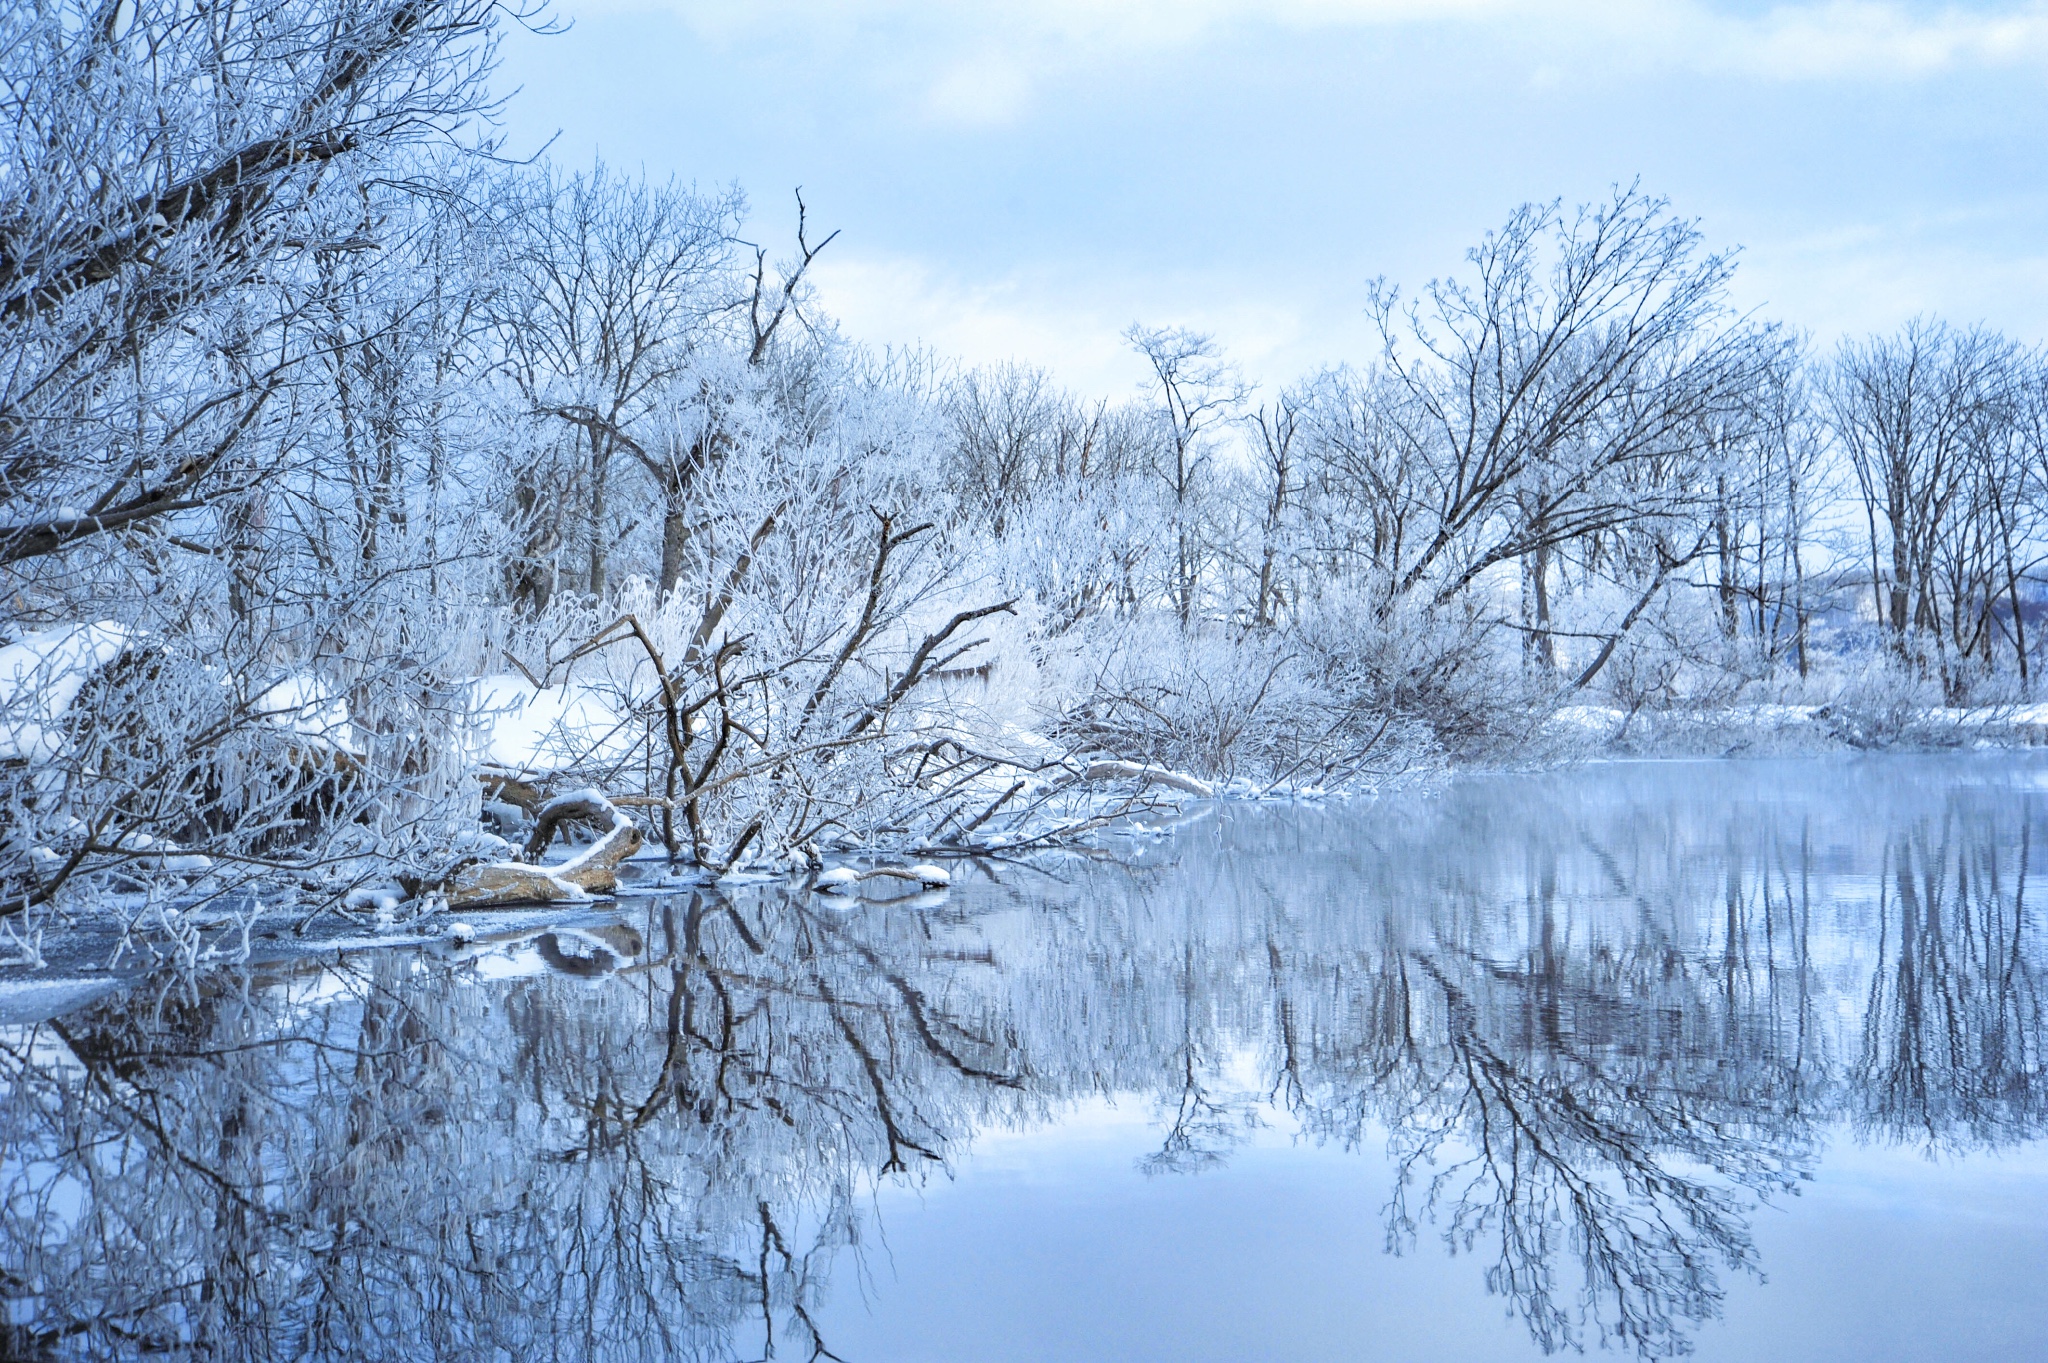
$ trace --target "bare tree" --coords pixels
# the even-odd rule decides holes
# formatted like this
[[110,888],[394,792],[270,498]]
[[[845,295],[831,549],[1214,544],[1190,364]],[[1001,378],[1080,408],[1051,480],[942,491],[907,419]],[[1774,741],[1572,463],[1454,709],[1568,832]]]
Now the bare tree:
[[1252,414],[1251,425],[1255,434],[1254,459],[1263,501],[1259,526],[1257,580],[1251,621],[1259,629],[1271,628],[1287,605],[1291,593],[1281,579],[1286,533],[1307,487],[1296,442],[1302,428],[1301,400],[1296,394],[1282,394],[1277,400]]
[[292,283],[326,261],[381,245],[355,199],[361,168],[454,135],[483,107],[496,19],[532,13],[479,0],[281,0],[228,8],[171,0],[11,5],[0,19],[0,163],[0,371],[0,563],[19,564],[88,539],[237,496],[276,467],[273,460],[237,458],[259,433],[271,438],[290,418],[290,391],[321,342]]
[[1163,487],[1169,506],[1173,556],[1166,592],[1184,628],[1192,627],[1200,608],[1205,554],[1198,522],[1213,454],[1209,431],[1231,414],[1250,392],[1211,337],[1181,328],[1146,329],[1133,324],[1123,338],[1146,359],[1152,370],[1156,393],[1157,448],[1152,471]]
[[[816,256],[839,234],[835,231],[814,247],[806,240],[806,210],[799,191],[798,260],[785,266],[771,296],[764,249],[755,246],[755,268],[742,287],[747,328],[744,364],[719,340],[692,347],[689,365],[670,380],[655,415],[653,439],[625,445],[654,481],[662,503],[661,558],[657,581],[662,592],[674,591],[686,571],[691,533],[691,498],[712,465],[738,442],[780,438],[806,440],[815,424],[795,415],[798,408],[817,405],[809,389],[817,356],[797,347],[772,345],[786,317],[810,330],[801,310],[809,289],[805,277]],[[736,300],[727,311],[738,313],[743,305]]]
[[498,325],[510,372],[534,415],[561,423],[573,433],[575,477],[582,503],[575,516],[582,551],[581,586],[595,598],[608,592],[610,552],[623,531],[612,496],[615,461],[627,456],[659,471],[670,469],[647,424],[672,382],[686,369],[711,320],[731,306],[731,245],[742,204],[736,192],[708,198],[676,185],[652,186],[621,180],[600,163],[589,174],[561,177],[546,171],[531,181],[511,180],[507,194],[517,284],[506,291]]
[[1951,699],[1961,695],[1955,645],[1967,656],[1982,634],[1994,588],[1988,575],[2000,558],[1993,508],[2011,499],[2011,492],[1982,482],[1990,430],[2000,422],[2015,374],[2018,350],[2004,338],[1982,331],[1957,332],[1937,322],[1914,321],[1895,337],[1843,343],[1826,384],[1831,428],[1847,455],[1865,518],[1873,597],[1878,621],[1899,661],[1939,673]]
[[1056,476],[1069,401],[1055,390],[1046,371],[1016,364],[1006,364],[964,374],[949,392],[949,409],[957,430],[959,493],[965,511],[986,516],[993,533],[1003,535],[1014,507],[1029,499],[1045,477]]
[[1557,545],[1690,502],[1695,490],[1682,480],[1664,486],[1662,501],[1645,501],[1641,479],[1624,494],[1614,475],[1632,464],[1665,461],[1675,451],[1703,452],[1702,421],[1747,391],[1763,358],[1753,332],[1728,317],[1724,290],[1733,263],[1727,255],[1699,255],[1699,231],[1632,187],[1565,220],[1556,204],[1525,206],[1470,254],[1477,283],[1435,282],[1428,291],[1428,314],[1382,286],[1372,304],[1386,344],[1386,365],[1409,399],[1394,409],[1406,443],[1426,452],[1419,510],[1422,519],[1389,586],[1402,595],[1428,583],[1433,600],[1449,601],[1494,566],[1526,558],[1540,583],[1546,554]]
[[0,561],[19,670],[7,679],[0,772],[0,892],[17,930],[129,892],[184,946],[186,911],[252,915],[302,894],[336,906],[367,875],[410,874],[438,860],[476,796],[456,752],[449,681],[475,672],[482,619],[450,577],[493,553],[468,524],[489,495],[465,451],[477,432],[476,272],[420,205],[459,199],[467,156],[457,137],[485,110],[495,22],[531,12],[485,4],[292,0],[228,7],[146,3],[12,7],[0,16],[0,78],[10,112],[0,136],[0,365]]

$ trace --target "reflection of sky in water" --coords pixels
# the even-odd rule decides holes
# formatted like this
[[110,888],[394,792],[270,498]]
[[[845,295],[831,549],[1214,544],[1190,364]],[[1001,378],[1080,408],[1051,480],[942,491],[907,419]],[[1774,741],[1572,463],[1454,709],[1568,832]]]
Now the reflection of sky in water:
[[0,1027],[0,1283],[16,1353],[210,1352],[265,1357],[758,1357],[809,1358],[818,1341],[844,1359],[1518,1359],[1581,1343],[1722,1359],[2029,1358],[2048,1335],[2048,1073],[2044,759],[2030,756],[1636,765],[1460,781],[1435,799],[1214,813],[1117,858],[961,867],[948,897],[827,909],[765,890],[632,901],[613,925],[498,922],[481,943],[165,981],[44,1023]]
[[[1392,1169],[1381,1141],[1350,1152],[1293,1143],[1284,1113],[1223,1168],[1190,1179],[1142,1176],[1134,1167],[1158,1142],[1148,1105],[1131,1097],[1113,1107],[1094,1102],[1053,1126],[979,1139],[951,1182],[883,1189],[875,1206],[886,1247],[872,1250],[864,1294],[841,1283],[822,1325],[846,1359],[925,1363],[1067,1360],[1475,1360],[1540,1358],[1525,1331],[1479,1288],[1480,1264],[1426,1243],[1398,1257],[1384,1253],[1382,1224]],[[1814,1181],[1754,1221],[1767,1283],[1730,1279],[1724,1318],[1699,1329],[1694,1356],[1701,1360],[2037,1360],[2048,1329],[2048,1149],[1933,1161],[1912,1150],[1868,1148],[1837,1132]]]

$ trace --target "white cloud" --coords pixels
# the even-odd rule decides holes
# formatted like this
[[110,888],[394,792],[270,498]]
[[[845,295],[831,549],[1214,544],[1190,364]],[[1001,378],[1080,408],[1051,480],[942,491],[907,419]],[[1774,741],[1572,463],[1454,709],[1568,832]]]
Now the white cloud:
[[2048,63],[2048,11],[2034,4],[1985,14],[1951,10],[1921,17],[1898,5],[1849,0],[1781,8],[1755,20],[1710,19],[1706,25],[1713,39],[1711,55],[1702,65],[1730,67],[1751,74],[1790,80],[1868,77],[1883,78],[1920,77],[1967,69]]
[[1938,314],[1959,325],[1983,323],[2021,337],[2037,333],[2048,308],[2048,253],[2002,250],[1989,241],[1973,241],[1969,225],[1950,221],[1848,224],[1817,231],[1768,236],[1747,253],[1734,285],[1739,302],[1806,326],[1825,347],[1839,337],[1888,332],[1914,316]]
[[1636,68],[1681,69],[1782,80],[1901,79],[1990,67],[2029,65],[2048,68],[2048,3],[2032,0],[1977,9],[1949,6],[1935,12],[1885,0],[1827,0],[1782,5],[1758,16],[1731,14],[1703,0],[1043,0],[1035,4],[969,3],[964,0],[760,0],[740,6],[716,0],[582,0],[586,10],[668,9],[712,41],[755,42],[840,53],[864,40],[879,40],[893,69],[891,83],[908,87],[930,117],[976,125],[1010,121],[1026,111],[1045,82],[1076,70],[1193,47],[1257,29],[1306,32],[1391,26],[1482,28],[1486,39],[1561,57],[1576,56]]
[[816,277],[823,305],[852,335],[872,344],[924,345],[971,366],[1019,359],[1049,369],[1065,386],[1092,394],[1121,396],[1142,376],[1137,360],[1123,348],[1118,334],[1132,319],[1078,289],[1014,275],[991,282],[958,278],[910,257],[857,256],[849,253],[829,262],[821,257]]
[[[1128,395],[1147,377],[1143,364],[1120,338],[1130,324],[1181,325],[1214,334],[1250,378],[1270,388],[1290,381],[1309,368],[1352,351],[1345,318],[1311,320],[1293,305],[1298,291],[1260,288],[1252,281],[1233,276],[1117,277],[1111,280],[1045,271],[1019,271],[993,280],[962,277],[911,257],[847,256],[817,265],[821,302],[851,335],[873,344],[924,345],[971,366],[1016,359],[1045,368],[1063,385],[1082,395],[1117,398]],[[1363,316],[1350,319],[1363,338]]]
[[[826,305],[863,341],[924,344],[973,364],[1015,357],[1046,365],[1077,392],[1122,396],[1141,376],[1118,336],[1133,320],[1209,330],[1269,387],[1324,361],[1371,357],[1362,281],[1382,270],[1409,287],[1460,267],[1460,251],[1521,197],[1583,197],[1638,172],[1704,221],[1714,244],[1745,243],[1737,297],[1823,337],[1887,328],[1922,310],[2041,336],[2048,313],[2047,201],[2036,193],[2025,132],[2048,95],[2006,78],[2014,116],[1964,125],[1956,96],[1979,71],[2048,71],[2048,4],[2006,1],[1975,9],[1832,0],[1734,14],[1698,0],[1462,0],[1448,7],[1386,0],[1144,0],[993,7],[912,0],[761,0],[749,5],[629,0],[641,16],[660,5],[687,20],[591,26],[592,66],[610,71],[603,45],[649,38],[682,50],[719,93],[710,132],[678,153],[646,131],[693,115],[688,105],[590,98],[613,118],[601,138],[675,157],[719,147],[720,170],[771,187],[811,182],[815,209],[848,235],[819,261]],[[1323,88],[1291,88],[1286,61],[1314,49],[1342,60],[1386,56],[1354,90],[1329,87],[1336,60],[1314,66]],[[1189,151],[1170,140],[1184,127],[1228,135]],[[1182,154],[1186,171],[1159,169],[1159,146]],[[781,208],[768,208],[767,241],[788,228]],[[1072,112],[1047,130],[1029,126],[1051,109]],[[1001,137],[949,136],[1022,122]],[[1201,80],[1157,79],[1184,66]]]
[[[1227,272],[1103,276],[1086,267],[1017,271],[991,277],[906,256],[846,255],[819,270],[821,301],[852,335],[872,344],[923,345],[970,366],[1015,360],[1041,366],[1079,395],[1117,398],[1129,395],[1147,378],[1143,365],[1120,338],[1131,322],[1183,325],[1214,334],[1248,377],[1269,392],[1329,362],[1370,360],[1378,345],[1358,298],[1301,280],[1263,279]],[[2031,335],[2048,312],[2048,254],[2005,253],[1957,223],[1945,221],[1851,224],[1805,231],[1755,222],[1734,286],[1737,306],[1802,325],[1826,348],[1839,336],[1889,331],[1916,314],[1941,314],[1962,325],[1982,322],[2016,335]]]
[[989,126],[1007,124],[1026,111],[1032,92],[1031,73],[1003,55],[991,51],[961,61],[942,72],[927,90],[927,110],[943,122]]

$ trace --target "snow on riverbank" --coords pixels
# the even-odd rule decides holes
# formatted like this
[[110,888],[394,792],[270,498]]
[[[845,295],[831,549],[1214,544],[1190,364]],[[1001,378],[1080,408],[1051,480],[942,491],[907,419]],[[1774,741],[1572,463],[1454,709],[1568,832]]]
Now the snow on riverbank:
[[115,622],[63,626],[28,634],[0,650],[0,760],[47,761],[62,749],[61,721],[85,684],[127,649],[132,633]]
[[[29,633],[0,649],[0,759],[47,763],[62,752],[64,721],[86,686],[137,645],[143,636],[114,621],[67,625]],[[249,712],[273,725],[360,756],[347,701],[319,678],[307,672],[290,672],[267,684],[248,703]],[[229,695],[236,679],[208,668],[212,680]]]
[[482,764],[520,775],[544,775],[583,765],[614,762],[632,747],[635,725],[630,716],[622,716],[610,699],[591,688],[570,683],[544,688],[513,674],[483,676],[469,683],[463,692],[463,709],[470,722],[471,756]]
[[1968,747],[2016,748],[2048,745],[2048,703],[1962,707],[1916,706],[1867,707],[1843,705],[1770,703],[1736,707],[1626,711],[1612,706],[1576,705],[1562,707],[1551,715],[1540,732],[1551,742],[1643,756],[1702,756],[1760,752],[1808,752],[1893,749],[1910,752]]

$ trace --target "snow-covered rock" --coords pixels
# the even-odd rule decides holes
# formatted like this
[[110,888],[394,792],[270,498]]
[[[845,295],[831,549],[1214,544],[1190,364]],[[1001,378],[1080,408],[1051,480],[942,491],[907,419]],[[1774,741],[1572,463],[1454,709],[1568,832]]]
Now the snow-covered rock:
[[354,911],[374,911],[380,915],[388,915],[396,911],[408,894],[403,888],[393,885],[364,887],[351,890],[344,898],[344,906]]
[[822,893],[840,894],[851,893],[858,883],[877,879],[913,882],[926,889],[942,889],[950,884],[951,876],[945,868],[929,863],[923,863],[911,866],[878,866],[862,869],[846,866],[834,867],[819,874],[813,884],[815,890]]
[[132,639],[131,631],[115,622],[105,621],[94,624],[65,626],[32,633],[0,649],[0,759],[45,761],[57,755],[62,745],[59,722],[88,680],[119,657]]

